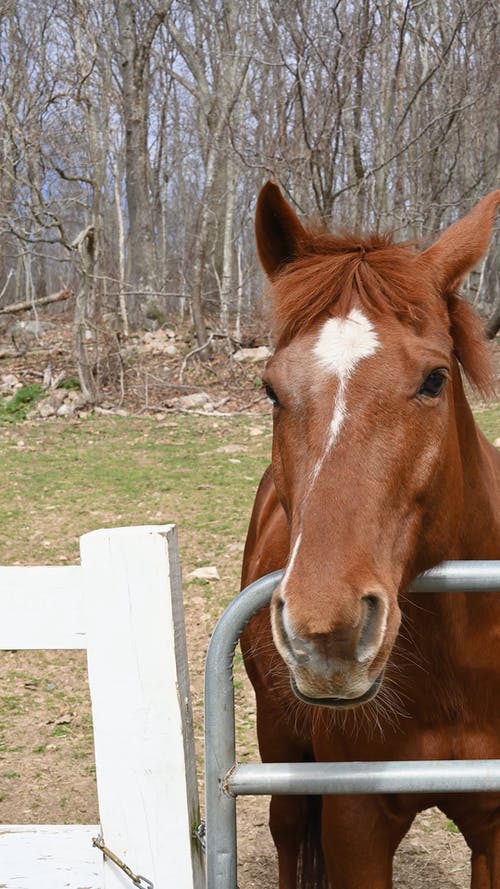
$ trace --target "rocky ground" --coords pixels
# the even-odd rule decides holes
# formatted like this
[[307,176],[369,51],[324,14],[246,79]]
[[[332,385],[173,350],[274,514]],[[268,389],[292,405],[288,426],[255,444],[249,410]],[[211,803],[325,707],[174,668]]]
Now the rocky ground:
[[109,332],[101,333],[98,339],[98,348],[93,351],[93,371],[99,393],[96,405],[87,404],[80,390],[77,370],[72,355],[72,328],[69,320],[64,314],[55,321],[53,315],[39,317],[36,323],[15,321],[8,324],[0,317],[0,408],[5,407],[20,388],[41,387],[42,392],[33,393],[30,417],[46,419],[52,416],[85,416],[91,410],[97,413],[165,414],[193,410],[235,412],[257,409],[265,401],[260,390],[260,374],[265,360],[271,354],[269,346],[261,342],[250,348],[242,348],[233,341],[218,339],[214,341],[211,361],[203,364],[196,359],[196,344],[189,328],[181,325],[134,333],[126,340]]

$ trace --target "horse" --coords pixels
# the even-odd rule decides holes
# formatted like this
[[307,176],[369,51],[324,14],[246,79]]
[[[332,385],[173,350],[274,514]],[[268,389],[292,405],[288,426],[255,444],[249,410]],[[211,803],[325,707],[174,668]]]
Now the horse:
[[[500,193],[491,193],[425,249],[382,235],[332,234],[318,226],[303,224],[272,181],[259,193],[256,215],[257,252],[267,277],[274,350],[262,379],[273,408],[272,461],[258,488],[245,547],[242,586],[273,570],[286,569],[269,605],[250,621],[240,639],[246,668],[256,693],[258,742],[263,761],[354,761],[499,758],[500,754],[500,595],[493,593],[410,594],[407,589],[416,576],[443,561],[500,558],[500,456],[477,427],[465,394],[463,375],[483,394],[493,389],[491,364],[479,319],[458,292],[461,281],[486,253]],[[333,795],[318,797],[273,796],[270,806],[270,828],[278,855],[279,888],[391,889],[394,852],[419,811],[435,805],[458,825],[471,850],[472,889],[500,889],[500,794],[488,793]]]

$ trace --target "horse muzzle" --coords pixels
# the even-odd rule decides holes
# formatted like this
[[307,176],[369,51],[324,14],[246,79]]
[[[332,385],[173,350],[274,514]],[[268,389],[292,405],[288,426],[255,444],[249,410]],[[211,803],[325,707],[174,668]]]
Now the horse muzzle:
[[382,671],[366,691],[357,697],[349,697],[345,698],[337,696],[320,697],[307,695],[300,691],[292,675],[290,679],[291,688],[297,698],[306,703],[312,705],[337,709],[351,709],[366,703],[373,699],[377,694],[382,684],[383,680],[384,671]]
[[287,604],[279,594],[273,600],[271,614],[274,641],[278,650],[290,671],[292,689],[297,697],[308,704],[338,708],[352,708],[366,703],[376,695],[382,685],[384,669],[395,634],[387,632],[389,608],[388,598],[382,591],[371,592],[360,597],[356,609],[352,609],[352,619],[334,622],[332,615],[316,615],[308,627],[302,617],[299,634],[296,628]]

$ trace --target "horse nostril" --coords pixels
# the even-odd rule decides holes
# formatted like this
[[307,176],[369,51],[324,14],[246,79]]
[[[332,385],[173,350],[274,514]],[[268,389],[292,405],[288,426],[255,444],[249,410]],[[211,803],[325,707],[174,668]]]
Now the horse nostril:
[[356,661],[361,662],[367,660],[377,652],[380,646],[385,629],[386,621],[386,609],[384,601],[379,595],[372,593],[362,597],[362,602],[363,614],[360,632],[358,638],[356,654]]
[[279,597],[276,602],[276,612],[283,636],[283,640],[289,651],[293,656],[294,661],[298,664],[303,664],[309,659],[310,655],[308,643],[297,634],[289,619],[286,606],[286,602]]
[[361,598],[367,608],[369,612],[371,612],[379,607],[379,601],[378,597],[374,594],[369,594]]
[[310,653],[307,649],[306,644],[299,636],[294,638],[290,639],[290,647],[294,657],[295,662],[299,665],[304,665],[310,660]]

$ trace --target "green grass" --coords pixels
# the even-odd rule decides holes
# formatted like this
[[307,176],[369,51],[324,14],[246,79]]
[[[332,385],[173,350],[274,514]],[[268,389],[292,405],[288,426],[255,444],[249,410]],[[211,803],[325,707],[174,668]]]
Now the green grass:
[[79,380],[73,376],[69,376],[57,384],[56,388],[61,389],[73,390],[80,391],[81,387]]
[[[79,561],[78,536],[95,528],[177,522],[184,572],[201,565],[215,564],[232,585],[231,596],[237,588],[241,552],[228,559],[232,546],[243,542],[255,490],[270,453],[270,418],[208,418],[184,415],[160,422],[144,418],[93,418],[77,422],[57,421],[0,426],[1,477],[0,492],[0,564],[54,564]],[[236,454],[224,452],[226,445],[241,445]],[[202,589],[212,593],[215,585],[209,584]],[[262,430],[262,434],[251,436],[252,428]]]
[[489,439],[493,441],[500,437],[500,402],[499,404],[476,410],[475,413],[476,418],[482,430]]
[[41,398],[44,393],[43,385],[38,383],[34,383],[17,389],[13,397],[8,400],[6,397],[0,398],[0,422],[7,423],[11,423],[25,419],[28,413],[36,402]]
[[[233,544],[235,570],[225,572],[236,585],[241,555],[235,547],[244,540],[255,490],[270,453],[270,420],[268,416],[251,418],[212,418],[184,415],[160,422],[144,418],[92,418],[76,422],[57,421],[0,426],[0,564],[53,564],[78,561],[78,537],[87,531],[101,527],[177,522],[184,570],[214,563],[225,570]],[[492,441],[500,434],[500,404],[477,411],[478,422]],[[213,592],[215,584],[191,581],[200,585],[200,592]],[[241,449],[228,453],[225,446],[238,444]],[[263,431],[260,435],[251,435],[252,426]]]

